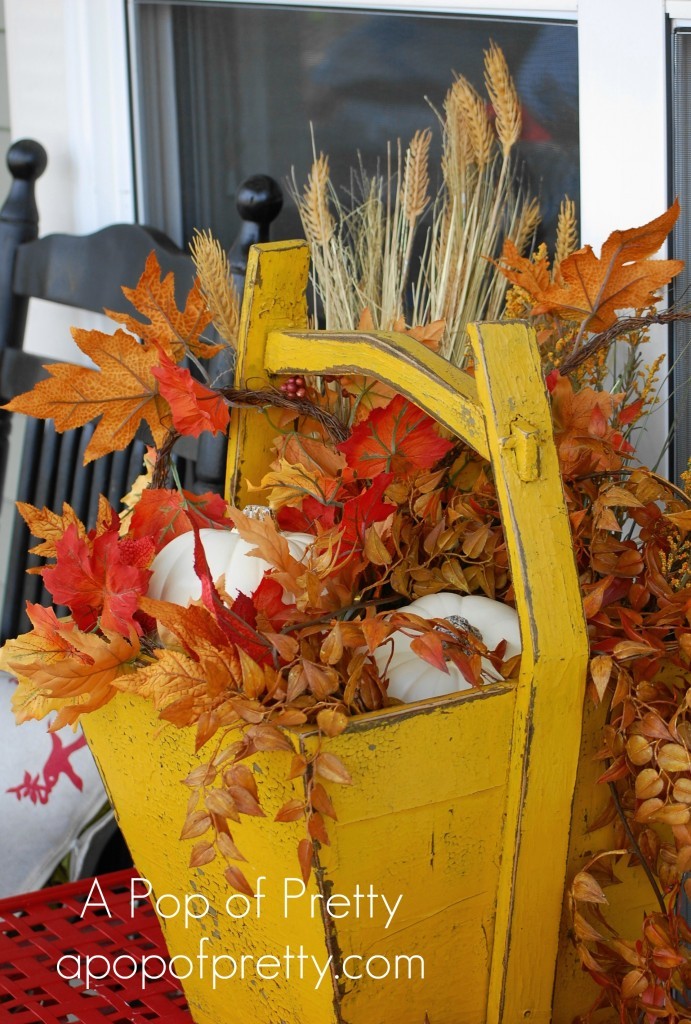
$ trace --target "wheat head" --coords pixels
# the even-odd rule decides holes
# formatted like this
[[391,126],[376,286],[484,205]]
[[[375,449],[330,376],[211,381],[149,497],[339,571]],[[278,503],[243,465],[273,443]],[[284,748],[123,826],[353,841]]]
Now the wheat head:
[[218,240],[213,237],[210,232],[196,231],[190,245],[191,255],[197,271],[201,289],[211,314],[214,326],[222,338],[232,347],[236,347],[239,321],[239,298],[233,279],[227,257]]
[[515,86],[502,50],[492,41],[489,48],[485,53],[485,81],[487,90],[495,112],[496,119],[495,125],[505,159],[520,137],[522,125],[522,118],[520,104]]

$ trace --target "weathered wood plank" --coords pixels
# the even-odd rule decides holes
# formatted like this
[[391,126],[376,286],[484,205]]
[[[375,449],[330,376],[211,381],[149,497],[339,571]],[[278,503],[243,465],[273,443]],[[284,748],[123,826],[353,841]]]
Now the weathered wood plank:
[[510,1024],[525,1020],[547,1024],[552,1017],[552,996],[571,819],[571,810],[580,746],[588,646],[583,610],[550,415],[534,331],[522,323],[472,325],[471,330],[479,394],[486,412],[488,439],[501,510],[521,628],[523,650],[514,721],[487,1016],[487,1024]]
[[[236,387],[260,389],[266,385],[267,373],[265,366],[266,339],[270,331],[290,327],[306,327],[308,322],[306,295],[309,261],[308,244],[293,241],[270,243],[253,246],[249,253],[239,332],[234,382]],[[256,484],[267,470],[271,457],[271,444],[277,432],[261,409],[235,409],[231,413],[229,434],[226,484],[228,499],[243,506],[248,500],[248,483]],[[254,492],[251,501],[261,501],[261,496]]]
[[[313,752],[318,745],[341,758],[353,775],[353,786],[326,785],[338,813],[338,822],[329,822],[330,846],[323,846],[303,897],[284,902],[284,890],[297,895],[301,889],[297,844],[304,834],[304,820],[277,824],[273,817],[287,800],[306,797],[302,779],[289,780],[290,752],[255,753],[248,764],[257,780],[266,817],[247,816],[232,825],[233,836],[248,861],[239,866],[263,900],[248,903],[230,891],[220,856],[194,874],[188,868],[190,844],[178,841],[189,794],[180,782],[208,753],[194,751],[194,730],[163,729],[150,702],[124,693],[86,720],[86,732],[97,762],[106,769],[109,791],[141,876],[151,880],[157,895],[202,892],[209,902],[209,915],[186,923],[181,912],[162,922],[171,954],[196,958],[203,943],[205,977],[195,969],[183,985],[197,1022],[211,1024],[227,1019],[230,996],[233,1020],[269,1024],[423,1024],[426,1012],[433,1024],[481,1024],[485,1008],[515,688],[502,682],[480,690],[356,717],[339,737],[319,739],[312,727],[290,730],[296,748]],[[332,919],[322,911],[330,894],[369,893],[371,885],[377,900],[337,905]],[[219,957],[219,975],[230,974],[231,957],[238,965],[248,956],[247,976],[210,983],[211,958]],[[280,957],[281,968],[259,977],[253,964],[267,954]],[[314,962],[325,965],[331,953],[337,958],[319,984]],[[388,927],[382,896],[397,910]],[[303,951],[306,958],[303,978],[297,956]],[[293,954],[288,969],[283,958],[288,949]]]

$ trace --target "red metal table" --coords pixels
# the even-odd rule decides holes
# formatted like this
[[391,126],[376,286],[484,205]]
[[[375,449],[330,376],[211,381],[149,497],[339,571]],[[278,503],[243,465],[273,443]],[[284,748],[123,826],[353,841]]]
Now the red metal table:
[[[160,1020],[170,1024],[193,1024],[180,985],[167,970],[159,980],[143,979],[141,969],[128,979],[109,973],[102,980],[90,981],[88,989],[83,979],[66,980],[58,972],[58,962],[63,956],[62,974],[77,974],[78,964],[94,963],[99,968],[91,973],[106,973],[106,962],[113,963],[119,956],[135,965],[149,955],[169,959],[158,920],[148,900],[139,900],[131,914],[129,881],[136,874],[130,870],[98,877],[99,884],[111,917],[104,907],[96,908],[96,894],[84,909],[94,880],[89,879],[0,901],[0,1021],[4,1024],[151,1024]],[[97,961],[85,961],[85,957],[103,957]]]

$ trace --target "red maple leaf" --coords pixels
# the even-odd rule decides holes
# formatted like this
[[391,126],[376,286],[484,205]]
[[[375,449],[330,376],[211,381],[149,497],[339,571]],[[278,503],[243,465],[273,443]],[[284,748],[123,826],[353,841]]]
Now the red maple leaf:
[[389,516],[396,511],[396,506],[383,500],[384,492],[394,478],[394,473],[380,473],[370,486],[355,497],[345,501],[341,523],[343,543],[350,546],[361,546],[364,542],[366,529],[374,523],[385,520]]
[[220,496],[212,492],[197,495],[190,492],[167,489],[147,489],[141,496],[134,509],[128,534],[133,539],[147,537],[152,539],[157,552],[174,537],[192,530],[194,524],[201,528],[212,528],[216,526],[227,529],[229,524],[226,512],[228,506]]
[[58,619],[53,608],[27,602],[26,607],[26,613],[33,626],[33,632],[42,638],[56,641],[59,645],[59,649],[72,650],[72,646],[65,634],[74,629],[74,624],[69,621],[62,621]]
[[232,606],[233,612],[253,629],[256,628],[257,615],[255,606],[252,598],[244,594],[240,593],[233,601]]
[[140,596],[146,592],[151,573],[144,566],[153,558],[154,546],[150,539],[142,538],[140,542],[121,541],[118,535],[118,519],[115,515],[111,526],[98,536],[80,537],[76,525],[71,524],[56,545],[57,562],[43,570],[44,583],[56,603],[67,605],[79,629],[87,631],[93,628],[99,620],[102,629],[128,636],[133,628],[141,633],[141,628],[134,618]]
[[170,406],[174,428],[181,434],[197,437],[204,431],[209,431],[213,434],[224,433],[228,429],[229,417],[228,406],[220,394],[195,380],[187,369],[177,366],[161,349],[159,365],[152,368],[152,373],[159,383],[159,390]]
[[284,602],[284,589],[279,582],[266,574],[252,596],[252,602],[257,618],[265,620],[266,624],[274,629],[280,629],[291,617],[295,607]]
[[335,523],[337,508],[335,503],[327,505],[310,496],[303,499],[301,509],[285,506],[278,510],[276,517],[277,522],[282,531],[313,532],[315,523],[319,523],[324,529],[330,529]]
[[453,442],[440,437],[435,420],[398,394],[386,407],[373,409],[367,418],[356,426],[348,439],[337,446],[344,454],[352,476],[362,479],[373,479],[381,473],[393,473],[399,476],[406,476],[417,470],[430,469],[453,447]]

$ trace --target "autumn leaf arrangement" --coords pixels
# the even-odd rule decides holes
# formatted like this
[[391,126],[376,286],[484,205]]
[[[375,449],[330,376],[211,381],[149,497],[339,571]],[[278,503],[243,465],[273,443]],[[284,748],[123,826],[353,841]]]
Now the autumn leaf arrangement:
[[[194,730],[201,764],[185,782],[192,792],[182,837],[191,841],[191,865],[223,861],[229,885],[249,893],[233,824],[265,812],[248,760],[258,751],[292,751],[285,729],[309,724],[326,737],[342,733],[352,716],[391,707],[387,676],[392,636],[406,634],[422,668],[455,669],[468,687],[517,673],[504,643],[490,651],[463,621],[422,618],[407,605],[427,595],[477,593],[512,604],[513,594],[491,466],[405,399],[367,377],[287,378],[257,393],[229,388],[211,379],[203,361],[236,344],[240,315],[226,260],[214,239],[200,234],[193,246],[199,277],[182,310],[175,304],[173,283],[150,257],[138,286],[127,293],[137,315],[113,314],[115,334],[76,330],[75,341],[96,367],[50,366],[48,378],[10,404],[12,410],[54,419],[60,431],[100,418],[85,456],[88,461],[128,445],[144,420],[156,442],[145,473],[117,511],[102,498],[95,526],[81,523],[73,511],[19,507],[47,563],[39,570],[54,602],[70,612],[58,618],[54,608],[28,607],[32,630],[5,645],[0,661],[19,678],[14,707],[19,721],[56,712],[55,727],[76,722],[123,691],[150,699],[164,724]],[[610,709],[602,743],[604,822],[614,822],[621,841],[581,870],[571,889],[575,941],[584,966],[623,1021],[686,1019],[678,996],[691,979],[688,930],[677,903],[691,859],[691,729],[688,679],[691,656],[691,476],[678,487],[635,462],[634,435],[654,402],[659,365],[645,366],[644,347],[649,324],[683,314],[654,311],[659,291],[681,269],[677,261],[652,260],[679,214],[676,206],[642,228],[613,232],[597,257],[588,246],[576,251],[568,205],[553,261],[542,246],[528,257],[506,240],[496,268],[508,282],[507,313],[533,323],[541,349],[591,644],[589,683],[592,698]],[[272,466],[258,485],[267,496],[266,508],[231,508],[219,494],[196,495],[182,487],[171,455],[178,437],[226,433],[233,406],[260,403],[276,429]],[[298,855],[304,877],[310,874],[314,845],[329,843],[328,821],[337,815],[332,786],[350,784],[349,767],[325,750],[293,756],[289,774],[305,777],[305,798],[287,802],[277,821],[305,820]],[[618,937],[606,925],[604,885],[624,855],[642,862],[659,899],[659,911],[646,917],[640,937]],[[244,545],[245,560],[267,566],[245,590],[210,569],[208,534]],[[185,537],[189,544],[177,575],[192,581],[186,599],[168,600],[164,589],[151,593],[158,559]],[[446,325],[439,320],[405,329],[422,344],[439,347]],[[612,386],[606,360],[614,344],[625,352],[624,367]],[[372,324],[377,316],[363,306],[357,320]],[[221,341],[211,343],[204,334],[213,322]],[[199,368],[196,377],[182,364],[184,357]]]

